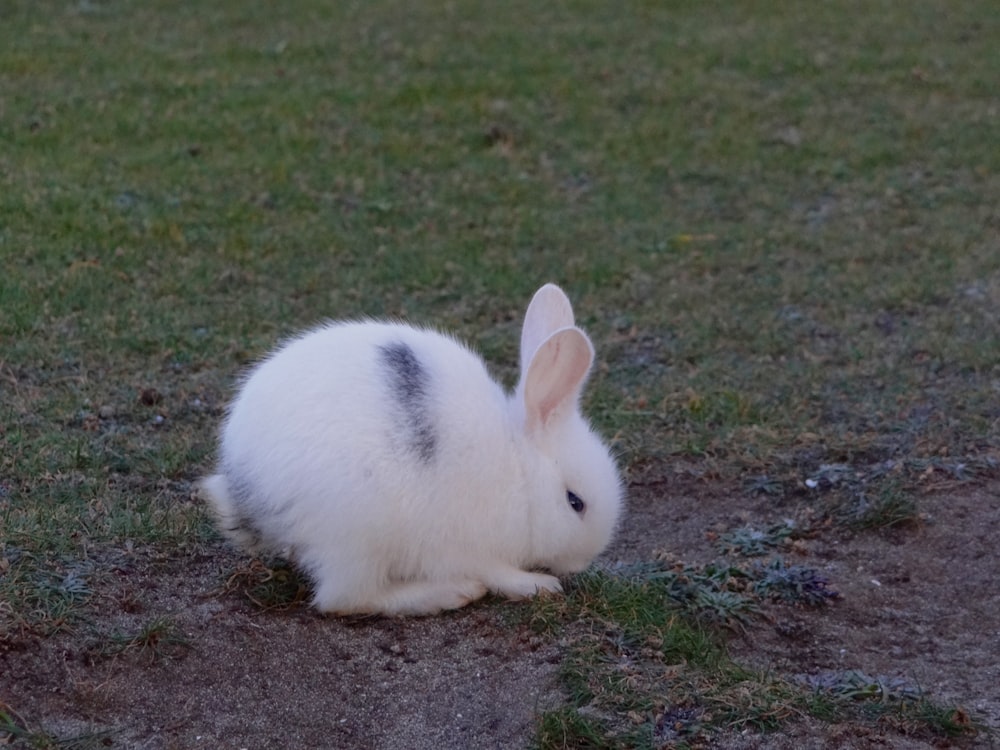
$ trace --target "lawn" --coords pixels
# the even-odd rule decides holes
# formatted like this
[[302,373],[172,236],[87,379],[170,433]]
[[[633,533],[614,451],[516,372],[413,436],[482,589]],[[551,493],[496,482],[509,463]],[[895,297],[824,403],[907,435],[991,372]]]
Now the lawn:
[[[829,535],[867,533],[921,519],[921,481],[943,488],[993,486],[1000,462],[1000,18],[993,2],[664,3],[522,2],[343,3],[294,0],[283,4],[11,0],[0,11],[0,714],[20,737],[59,739],[50,707],[15,704],[2,659],[30,642],[89,637],[105,615],[106,560],[135,553],[167,565],[225,550],[192,486],[212,465],[217,427],[239,373],[284,336],[324,318],[387,316],[437,325],[471,341],[507,384],[513,379],[520,315],[533,290],[548,280],[564,286],[595,343],[599,363],[584,406],[598,428],[612,440],[627,478],[638,484],[682,465],[714,494],[764,491],[804,505],[803,488],[829,487],[811,516]],[[621,625],[656,641],[664,621],[680,616],[711,665],[679,650],[705,682],[744,684],[715,627],[659,602],[658,622]],[[571,632],[581,618],[616,618],[600,604],[649,581],[596,577],[565,602],[526,617],[540,633]],[[566,658],[570,701],[540,722],[536,743],[558,748],[550,728],[602,745],[614,731],[575,710],[590,699],[572,685],[593,661],[573,650]],[[168,628],[151,612],[138,643]],[[621,709],[652,714],[654,700]],[[796,712],[818,715],[796,692]],[[752,722],[772,731],[781,721]]]

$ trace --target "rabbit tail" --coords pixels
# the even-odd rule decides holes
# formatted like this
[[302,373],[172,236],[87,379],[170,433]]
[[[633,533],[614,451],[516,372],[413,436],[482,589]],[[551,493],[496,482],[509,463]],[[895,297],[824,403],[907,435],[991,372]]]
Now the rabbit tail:
[[238,546],[251,551],[260,548],[262,541],[260,535],[247,518],[240,510],[230,491],[229,483],[223,474],[215,474],[202,480],[199,484],[200,492],[208,501],[214,512],[219,530],[230,540]]

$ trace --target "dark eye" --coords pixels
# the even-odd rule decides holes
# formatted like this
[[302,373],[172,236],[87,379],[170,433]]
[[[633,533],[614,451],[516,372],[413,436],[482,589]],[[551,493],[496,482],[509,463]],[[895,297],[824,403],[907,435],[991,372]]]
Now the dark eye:
[[583,513],[586,507],[584,501],[572,491],[567,491],[567,499],[572,509],[578,513]]

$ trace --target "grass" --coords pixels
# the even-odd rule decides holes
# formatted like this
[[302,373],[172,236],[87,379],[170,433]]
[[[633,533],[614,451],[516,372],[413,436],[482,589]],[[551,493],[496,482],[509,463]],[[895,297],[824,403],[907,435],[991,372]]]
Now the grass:
[[860,490],[846,503],[840,508],[840,514],[850,526],[862,529],[876,529],[907,525],[919,522],[920,516],[912,494],[895,482],[887,482],[877,486],[871,494]]
[[49,635],[71,627],[78,620],[80,609],[87,604],[91,595],[90,579],[93,574],[92,568],[84,562],[76,561],[55,562],[49,557],[39,557],[8,546],[0,563],[4,596],[0,604],[0,613],[6,626],[4,635],[11,635],[15,631],[29,630]]
[[116,657],[125,654],[136,654],[150,664],[173,657],[181,650],[190,648],[190,644],[170,617],[155,617],[133,631],[112,633],[106,637],[95,651],[95,655],[104,658]]
[[[545,598],[532,603],[529,623],[540,632],[556,631],[569,650],[562,667],[562,680],[571,704],[545,713],[539,718],[535,746],[541,750],[561,748],[642,748],[711,746],[714,737],[729,731],[769,732],[807,716],[825,723],[851,719],[890,724],[908,733],[950,737],[967,736],[980,730],[963,709],[934,702],[917,686],[896,678],[874,677],[855,671],[830,672],[799,681],[744,668],[731,661],[718,632],[689,603],[700,598],[696,593],[679,600],[663,584],[663,572],[648,570],[616,574],[601,572],[582,575],[564,599]],[[763,571],[756,586],[744,588],[742,613],[755,613],[754,597],[776,597],[814,607],[835,594],[801,568],[773,564]],[[706,574],[686,573],[688,588],[700,588],[708,598],[718,593],[716,569]],[[796,572],[794,585],[778,588],[774,571],[782,572],[781,583]]]
[[33,750],[97,750],[109,744],[111,734],[107,732],[87,732],[60,738],[44,730],[29,727],[23,718],[0,700],[0,737],[5,743],[17,747],[29,748]]
[[[944,12],[934,1],[802,4],[639,3],[622,12],[588,0],[495,5],[429,2],[400,13],[396,4],[289,1],[279,11],[227,0],[208,6],[125,0],[71,3],[11,2],[0,12],[0,537],[0,640],[65,628],[88,614],[88,561],[144,545],[183,553],[216,541],[207,517],[193,499],[193,481],[210,466],[215,431],[236,374],[282,336],[324,317],[387,315],[435,323],[470,340],[510,383],[519,317],[532,290],[551,279],[568,289],[601,358],[585,406],[634,476],[683,458],[709,479],[796,502],[807,479],[834,498],[831,515],[842,526],[877,528],[920,520],[913,487],[928,471],[950,483],[997,476],[1000,421],[996,405],[1000,255],[997,250],[1000,152],[995,146],[995,85],[1000,73],[994,4],[976,0]],[[300,596],[283,581],[247,582],[266,607]],[[769,531],[725,541],[770,550],[783,540]],[[683,725],[704,721],[682,706],[662,706],[662,715]],[[705,605],[724,616],[736,605],[721,587]],[[584,742],[595,720],[568,713],[573,736]]]
[[276,561],[273,567],[269,567],[259,560],[254,560],[247,566],[236,571],[226,582],[225,590],[238,592],[248,601],[261,610],[284,610],[307,601],[309,592],[308,584],[297,570],[280,561]]

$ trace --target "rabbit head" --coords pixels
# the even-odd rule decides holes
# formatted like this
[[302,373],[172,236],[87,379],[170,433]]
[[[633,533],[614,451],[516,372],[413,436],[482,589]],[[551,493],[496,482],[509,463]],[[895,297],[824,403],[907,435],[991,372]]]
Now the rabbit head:
[[529,494],[534,498],[534,563],[560,575],[584,569],[610,542],[621,512],[622,486],[611,454],[580,413],[580,396],[594,361],[594,349],[587,335],[575,325],[570,301],[558,287],[549,283],[536,292],[528,308],[522,332],[520,351],[521,375],[511,403],[531,454],[533,489]]

